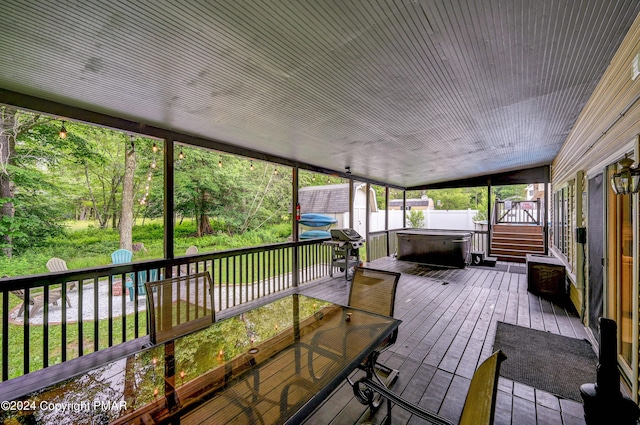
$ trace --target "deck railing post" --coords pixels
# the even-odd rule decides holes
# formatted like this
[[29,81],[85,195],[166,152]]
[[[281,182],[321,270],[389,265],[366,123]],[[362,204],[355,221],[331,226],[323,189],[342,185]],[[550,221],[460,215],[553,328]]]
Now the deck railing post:
[[370,230],[371,208],[371,198],[370,194],[371,186],[367,181],[365,188],[366,196],[365,208],[366,212],[365,217],[365,229],[366,251],[365,249],[367,261],[370,261],[371,255],[371,245]]
[[[164,252],[165,259],[174,259],[174,163],[174,141],[167,138],[164,142],[165,146],[164,153],[164,172],[165,176],[164,183]],[[165,268],[165,278],[172,277],[172,267]]]
[[293,239],[296,243],[296,245],[292,247],[292,284],[295,288],[299,285],[300,277],[299,275],[300,271],[299,258],[300,260],[299,251],[299,228],[296,213],[296,207],[299,201],[298,197],[299,171],[298,167],[292,167],[292,212],[293,230],[292,228]]
[[389,223],[389,188],[387,185],[385,188],[385,226],[386,248],[386,257],[390,256],[390,246]]

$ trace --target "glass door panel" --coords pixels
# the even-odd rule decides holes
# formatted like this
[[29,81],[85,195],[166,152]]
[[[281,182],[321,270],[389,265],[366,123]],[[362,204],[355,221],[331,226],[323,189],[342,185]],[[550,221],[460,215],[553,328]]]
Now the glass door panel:
[[[609,186],[607,197],[607,202],[609,214],[607,218],[608,240],[608,296],[611,301],[609,309],[610,317],[615,318],[618,329],[618,352],[624,366],[623,370],[630,370],[633,363],[633,299],[634,295],[633,280],[633,232],[632,195],[615,195]],[[607,169],[608,178],[615,170],[615,166],[611,166]]]

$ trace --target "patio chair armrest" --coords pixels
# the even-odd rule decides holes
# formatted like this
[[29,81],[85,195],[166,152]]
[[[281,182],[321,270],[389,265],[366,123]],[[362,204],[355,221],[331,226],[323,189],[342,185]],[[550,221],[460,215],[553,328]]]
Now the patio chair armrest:
[[374,395],[371,393],[376,392],[386,399],[388,408],[387,423],[391,422],[391,406],[394,404],[421,418],[429,421],[435,425],[454,425],[454,423],[447,419],[426,410],[403,398],[375,380],[367,377],[363,377],[354,383],[353,389],[357,399],[368,398]]
[[[498,350],[478,366],[471,380],[460,419],[460,424],[489,425],[493,424],[500,364],[507,358],[502,351]],[[393,404],[397,405],[415,415],[427,420],[436,425],[450,425],[454,423],[434,413],[425,410],[394,393],[368,373],[366,377],[361,378],[353,384],[353,390],[356,397],[361,403],[366,404],[371,400],[376,392],[387,399],[387,424],[391,424],[391,409]]]

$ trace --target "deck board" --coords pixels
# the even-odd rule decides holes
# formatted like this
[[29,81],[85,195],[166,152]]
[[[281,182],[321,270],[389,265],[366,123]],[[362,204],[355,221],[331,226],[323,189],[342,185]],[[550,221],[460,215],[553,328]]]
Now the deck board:
[[[576,314],[528,292],[525,274],[509,273],[509,262],[499,268],[469,267],[462,269],[442,269],[387,258],[367,263],[368,267],[397,271],[402,273],[398,286],[394,316],[402,321],[396,343],[381,354],[380,361],[399,370],[400,374],[392,389],[419,405],[455,421],[459,419],[471,376],[481,361],[491,355],[498,320],[509,323],[577,338],[587,338],[587,333]],[[584,425],[582,405],[500,377],[496,411],[495,424],[523,424]],[[350,387],[345,383],[308,419],[307,424],[352,423],[368,410],[356,401]],[[318,285],[301,286],[299,291],[307,295],[347,304],[349,284],[341,275],[339,279],[327,279]],[[393,408],[393,424],[422,424],[428,423],[398,408]],[[374,423],[382,423],[387,412],[384,408],[377,411],[372,419]]]

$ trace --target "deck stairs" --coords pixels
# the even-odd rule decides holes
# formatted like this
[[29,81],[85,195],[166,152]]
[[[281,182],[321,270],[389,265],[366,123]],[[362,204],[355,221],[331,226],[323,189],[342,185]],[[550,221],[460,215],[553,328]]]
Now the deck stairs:
[[495,224],[492,230],[491,245],[490,250],[491,256],[496,257],[501,261],[526,262],[526,254],[544,254],[545,247],[544,240],[544,226],[523,224]]

